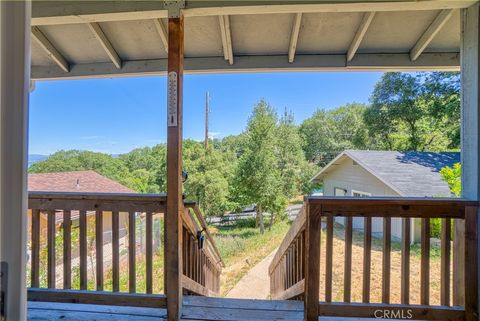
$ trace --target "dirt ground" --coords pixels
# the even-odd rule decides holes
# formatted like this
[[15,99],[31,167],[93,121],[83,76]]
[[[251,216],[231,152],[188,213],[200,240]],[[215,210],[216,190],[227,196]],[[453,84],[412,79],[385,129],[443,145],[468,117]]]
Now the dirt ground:
[[[337,225],[334,232],[333,251],[334,255],[333,262],[333,274],[332,297],[332,301],[343,301],[344,265],[344,256],[345,248],[343,227]],[[354,233],[352,251],[352,302],[362,302],[363,270],[363,233],[355,231]],[[381,302],[382,286],[382,241],[379,239],[372,238],[371,269],[371,302]],[[392,240],[391,267],[391,303],[400,303],[401,283],[401,252],[399,249],[399,243]],[[420,256],[418,251],[411,250],[410,263],[410,304],[420,304]],[[440,305],[440,258],[437,254],[430,258],[430,304],[436,305]],[[325,300],[325,243],[326,233],[322,233],[320,277],[320,300]],[[432,248],[431,253],[435,252]]]

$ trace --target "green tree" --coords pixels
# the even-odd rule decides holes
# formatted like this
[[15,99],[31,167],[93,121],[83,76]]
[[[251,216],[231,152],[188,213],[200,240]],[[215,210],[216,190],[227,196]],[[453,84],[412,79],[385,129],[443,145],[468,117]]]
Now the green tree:
[[190,140],[184,141],[184,167],[190,176],[185,184],[184,183],[186,198],[197,201],[206,216],[221,216],[233,207],[229,197],[230,184],[232,179],[234,164],[226,152],[222,152],[211,143],[206,151],[203,143]]
[[448,166],[441,169],[440,173],[442,177],[447,183],[453,195],[460,197],[461,193],[461,165],[460,163],[456,163],[451,167]]
[[317,111],[309,118],[304,121],[300,127],[300,132],[304,140],[304,148],[306,159],[324,166],[333,157],[339,153],[347,149],[362,149],[366,148],[370,145],[367,128],[364,123],[364,114],[367,107],[361,104],[350,104],[331,110],[326,110],[322,109]]
[[385,73],[376,85],[371,97],[371,105],[365,113],[365,121],[369,130],[370,136],[374,137],[376,146],[384,149],[413,150],[443,150],[451,148],[458,148],[460,135],[459,128],[460,107],[458,74],[452,73]]
[[128,168],[119,158],[115,158],[110,155],[94,152],[73,150],[67,151],[61,150],[51,155],[45,160],[34,164],[29,168],[29,172],[34,173],[57,172],[91,170],[95,171],[100,174],[134,189],[133,177]]
[[294,123],[294,118],[293,114],[286,111],[280,120],[276,132],[276,147],[277,165],[280,175],[283,193],[288,199],[290,199],[300,194],[303,190],[305,177],[302,175],[304,170],[308,167],[304,152],[302,148],[304,144],[298,128]]
[[275,135],[277,122],[277,115],[271,106],[262,99],[258,104],[255,105],[247,126],[245,150],[238,164],[235,177],[235,187],[234,194],[241,205],[256,204],[256,221],[261,233],[265,232],[263,217],[264,211],[270,211],[271,215],[280,211],[285,207],[287,201],[282,191],[281,174],[277,167],[278,160],[275,151],[276,139]]

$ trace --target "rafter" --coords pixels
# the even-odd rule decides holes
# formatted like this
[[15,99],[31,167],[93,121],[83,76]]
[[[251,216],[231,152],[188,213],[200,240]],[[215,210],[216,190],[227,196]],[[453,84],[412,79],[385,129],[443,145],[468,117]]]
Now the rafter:
[[410,57],[412,61],[415,61],[423,52],[434,38],[449,19],[452,15],[454,11],[453,9],[449,9],[445,10],[442,10],[422,35],[417,42],[410,52]]
[[225,26],[225,22],[224,17],[225,16],[222,15],[218,16],[219,20],[220,31],[221,35],[222,45],[224,55],[224,59],[227,60],[228,60],[229,56],[227,44]]
[[293,62],[295,58],[295,54],[297,46],[299,35],[301,24],[302,17],[302,13],[297,13],[295,16],[290,39],[290,43],[288,55],[288,59],[289,63]]
[[70,67],[67,61],[53,45],[49,40],[42,32],[38,27],[31,27],[31,33],[33,37],[37,42],[45,51],[50,58],[64,71],[69,72]]
[[99,24],[94,22],[95,23],[90,23],[88,24],[91,30],[99,41],[102,46],[111,60],[119,70],[122,66],[122,62],[120,58],[107,37],[101,28]]
[[228,15],[222,15],[224,16],[219,16],[219,21],[222,40],[222,44],[224,55],[224,59],[229,61],[229,64],[233,64],[233,55],[232,40],[231,35],[230,20]]
[[352,43],[351,43],[347,53],[347,60],[348,62],[352,61],[361,43],[364,38],[369,27],[375,16],[376,12],[368,12],[366,13],[365,13],[361,22],[353,39]]
[[168,34],[161,20],[162,19],[155,19],[153,20],[157,31],[160,37],[164,47],[165,51],[168,52]]

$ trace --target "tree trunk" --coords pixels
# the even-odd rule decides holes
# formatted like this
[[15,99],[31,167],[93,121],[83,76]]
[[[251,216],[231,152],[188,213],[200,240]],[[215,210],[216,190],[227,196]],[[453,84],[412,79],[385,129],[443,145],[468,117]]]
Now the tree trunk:
[[272,227],[274,222],[275,216],[274,212],[272,212],[270,216],[269,231],[270,231]]
[[258,204],[256,209],[257,213],[257,224],[260,230],[260,233],[263,234],[264,234],[265,230],[263,219],[263,214],[261,206],[258,206]]

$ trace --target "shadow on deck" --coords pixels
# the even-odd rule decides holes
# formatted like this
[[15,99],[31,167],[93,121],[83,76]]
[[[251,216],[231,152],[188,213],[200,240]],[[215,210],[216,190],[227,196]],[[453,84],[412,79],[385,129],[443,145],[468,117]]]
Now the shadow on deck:
[[[276,320],[295,321],[303,321],[303,301],[257,300],[213,298],[194,296],[186,296],[183,301],[182,320],[227,321],[272,321]],[[120,306],[41,302],[28,302],[28,321],[128,321],[151,321],[166,320],[166,308],[151,308]],[[376,320],[374,319],[344,318],[320,317],[320,321],[331,321]]]

